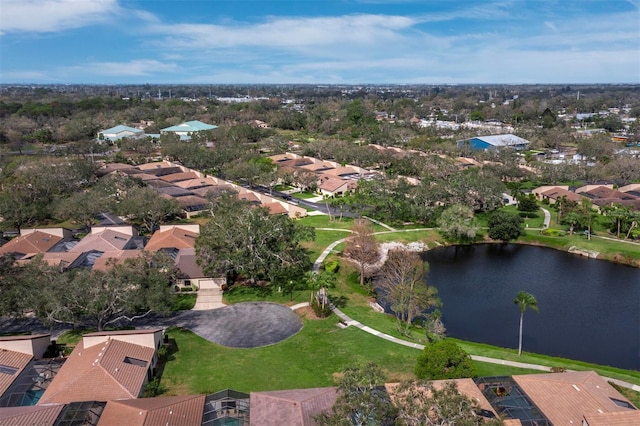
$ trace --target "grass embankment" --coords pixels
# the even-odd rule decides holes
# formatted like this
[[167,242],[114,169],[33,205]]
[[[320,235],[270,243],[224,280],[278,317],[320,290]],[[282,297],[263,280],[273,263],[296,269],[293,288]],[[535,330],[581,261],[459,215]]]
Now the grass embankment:
[[548,236],[539,231],[528,231],[525,235],[520,237],[516,242],[528,244],[540,245],[565,251],[568,251],[570,247],[575,247],[581,250],[585,250],[594,252],[598,252],[598,259],[602,259],[637,267],[640,267],[640,245],[622,241],[617,241],[600,238],[596,235],[589,239],[585,236],[581,234],[553,236]]

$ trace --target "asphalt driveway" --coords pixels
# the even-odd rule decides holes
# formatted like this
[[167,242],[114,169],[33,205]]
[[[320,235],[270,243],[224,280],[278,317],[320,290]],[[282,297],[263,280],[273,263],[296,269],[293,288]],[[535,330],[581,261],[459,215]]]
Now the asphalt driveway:
[[296,313],[286,306],[274,303],[264,302],[248,302],[236,304],[213,310],[197,311],[186,311],[181,313],[175,318],[174,325],[186,328],[206,339],[224,346],[238,348],[251,348],[265,346],[277,343],[290,337],[298,332],[302,327],[302,322]]

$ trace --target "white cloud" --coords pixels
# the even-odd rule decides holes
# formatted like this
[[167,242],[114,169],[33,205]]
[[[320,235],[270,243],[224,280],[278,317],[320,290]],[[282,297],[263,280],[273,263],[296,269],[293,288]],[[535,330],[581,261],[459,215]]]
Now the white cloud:
[[149,76],[151,75],[170,72],[174,73],[179,71],[179,67],[174,63],[165,63],[151,59],[138,59],[125,62],[94,62],[78,66],[71,67],[67,67],[66,71],[74,74],[85,73],[98,76],[127,77]]
[[226,25],[198,24],[152,25],[149,31],[165,35],[158,44],[168,48],[183,49],[254,47],[258,46],[282,49],[303,49],[322,48],[328,46],[373,46],[377,43],[392,43],[398,40],[399,31],[410,28],[416,21],[409,17],[376,15],[348,15],[346,16],[310,18],[271,18],[262,23],[252,25],[235,23]]
[[12,32],[53,32],[82,27],[99,22],[103,22],[119,11],[119,6],[117,0],[3,0],[0,22],[0,32],[4,34]]

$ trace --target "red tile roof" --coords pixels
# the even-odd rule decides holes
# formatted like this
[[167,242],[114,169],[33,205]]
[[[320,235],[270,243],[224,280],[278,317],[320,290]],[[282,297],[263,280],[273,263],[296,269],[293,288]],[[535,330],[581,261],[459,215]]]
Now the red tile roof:
[[71,252],[84,252],[92,250],[95,250],[103,252],[123,250],[132,239],[131,235],[110,229],[105,229],[101,231],[87,235],[68,251]]
[[62,240],[62,237],[40,231],[34,231],[34,232],[16,237],[1,247],[0,248],[0,255],[3,255],[7,253],[19,253],[23,254],[40,253],[46,252]]
[[205,399],[205,395],[189,395],[185,396],[161,397],[113,401],[108,402],[100,418],[98,426],[119,426],[123,425],[134,426],[154,426],[158,425],[189,426],[202,424]]
[[252,392],[250,396],[250,424],[264,426],[275,425],[300,426],[315,425],[314,417],[325,411],[330,411],[337,398],[337,390],[333,387],[327,388],[318,388],[260,392]]
[[162,176],[159,178],[167,182],[175,183],[177,182],[195,179],[199,178],[198,174],[192,171],[187,172],[175,173]]
[[13,374],[6,373],[0,371],[0,395],[1,397],[29,364],[33,357],[31,354],[29,354],[3,349],[0,352],[0,365],[11,368],[16,370]]
[[0,426],[35,425],[53,425],[64,407],[64,405],[52,405],[48,406],[31,406],[9,407],[0,407]]
[[156,231],[151,238],[145,247],[145,251],[157,251],[164,248],[175,248],[179,249],[184,248],[191,248],[195,247],[195,240],[199,234],[195,232],[190,231],[177,227],[164,231]]
[[[147,371],[153,359],[155,349],[114,339],[110,339],[104,343],[95,345],[85,349],[82,341],[78,344],[38,402],[39,405],[54,403],[66,403],[82,401],[107,401],[117,399],[137,398],[140,394],[146,381]],[[138,360],[142,362],[143,366],[136,365]]]
[[581,202],[582,196],[566,189],[558,187],[553,188],[548,190],[542,193],[542,195],[555,200],[562,196],[566,196],[568,200],[572,201]]
[[112,251],[106,251],[103,255],[96,259],[92,268],[93,270],[106,271],[111,264],[121,264],[127,259],[140,257],[144,254],[142,250],[114,250]]
[[[628,400],[624,397],[595,372],[591,371],[571,372],[547,374],[517,375],[512,378],[552,423],[558,425],[580,425],[584,416],[596,416],[603,413],[622,412],[627,412],[631,409],[617,406],[613,399],[628,402]],[[632,410],[636,413],[634,426],[640,424],[640,411]]]

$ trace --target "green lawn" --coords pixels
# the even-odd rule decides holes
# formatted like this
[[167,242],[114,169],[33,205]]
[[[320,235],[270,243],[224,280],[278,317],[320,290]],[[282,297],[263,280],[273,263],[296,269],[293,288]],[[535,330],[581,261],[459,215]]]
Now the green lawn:
[[[308,216],[297,220],[301,223],[316,228],[322,228],[341,229],[350,230],[353,225],[353,219],[344,217],[341,219],[338,217],[330,219],[328,215],[318,215],[314,216]],[[387,229],[375,223],[372,224],[374,232],[387,231]]]
[[[186,330],[174,328],[169,329],[168,333],[173,346],[161,380],[161,385],[166,391],[166,395],[209,393],[230,387],[243,392],[328,386],[335,385],[334,376],[346,366],[372,361],[383,366],[390,382],[414,378],[413,370],[420,351],[385,341],[353,327],[342,329],[337,326],[336,316],[321,320],[304,320],[303,330],[284,342],[267,347],[251,349],[231,349],[209,342]],[[480,363],[475,364],[480,375],[526,374],[532,371]]]
[[170,359],[165,368],[161,383],[169,395],[196,393],[209,393],[228,388],[233,388],[244,392],[255,391],[313,387],[334,385],[334,373],[340,372],[345,366],[372,361],[384,367],[392,381],[413,377],[412,371],[419,351],[385,341],[353,327],[342,329],[337,326],[337,318],[333,316],[323,320],[304,320],[304,327],[298,334],[276,345],[252,349],[237,349],[227,348],[207,341],[186,330],[172,329],[168,331],[171,340],[175,340],[177,351],[171,354]]
[[583,249],[593,251],[600,253],[599,258],[621,261],[622,263],[633,264],[640,267],[640,245],[603,239],[596,236],[589,240],[582,234],[567,235],[554,237],[544,235],[538,231],[528,231],[525,236],[520,237],[518,241],[523,243],[543,245],[554,248],[566,251],[573,246]]
[[342,231],[330,231],[316,230],[315,234],[316,234],[315,240],[312,242],[307,242],[302,245],[309,250],[311,259],[314,262],[326,248],[332,243],[336,241],[348,237],[349,233]]
[[301,199],[309,199],[313,198],[318,197],[318,194],[313,193],[309,192],[296,192],[291,194],[293,197]]

